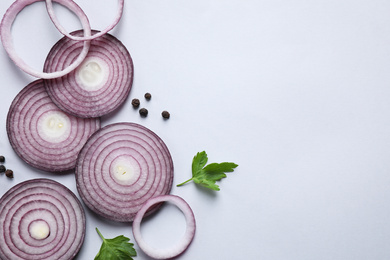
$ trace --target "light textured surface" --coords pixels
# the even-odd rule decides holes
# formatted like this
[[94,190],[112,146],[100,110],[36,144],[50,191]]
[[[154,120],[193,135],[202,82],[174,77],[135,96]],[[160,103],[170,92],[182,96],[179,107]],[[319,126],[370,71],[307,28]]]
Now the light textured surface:
[[[183,197],[193,209],[197,222],[197,230],[193,243],[180,259],[191,260],[206,259],[301,260],[390,259],[390,159],[390,2],[382,0],[302,0],[291,1],[269,0],[126,0],[123,18],[112,33],[126,45],[134,61],[134,84],[128,100],[118,111],[103,119],[102,125],[120,121],[130,121],[142,124],[157,133],[167,145],[173,157],[175,169],[174,185],[190,178],[192,156],[205,149],[211,162],[232,161],[240,165],[220,183],[221,192],[208,192],[190,183],[182,187],[174,187],[171,193]],[[5,131],[6,114],[13,97],[33,79],[17,69],[0,49],[0,87],[2,99],[0,103],[0,152],[6,156],[6,166],[14,170],[16,176],[12,181],[0,175],[0,195],[17,183],[33,177],[51,177],[77,192],[73,175],[53,176],[30,168],[21,161],[11,149]],[[47,52],[61,36],[47,18],[43,3],[37,3],[22,11],[13,28],[16,51],[31,65],[41,69]],[[167,207],[142,225],[144,237],[152,244],[163,246],[176,239],[184,230],[184,221],[174,207]],[[130,225],[107,222],[87,210],[87,230],[85,242],[77,260],[92,259],[99,250],[101,241],[95,230],[95,226],[108,238],[123,234],[133,239]],[[116,0],[78,1],[90,19],[93,29],[104,29],[115,16]],[[80,28],[76,19],[56,6],[68,30]],[[149,111],[148,117],[142,119],[129,102],[136,97]],[[1,0],[0,13],[4,13],[13,0]],[[171,119],[164,121],[160,115],[163,110],[171,112]],[[148,103],[143,97],[146,91],[153,95]],[[148,259],[139,249],[137,260]]]

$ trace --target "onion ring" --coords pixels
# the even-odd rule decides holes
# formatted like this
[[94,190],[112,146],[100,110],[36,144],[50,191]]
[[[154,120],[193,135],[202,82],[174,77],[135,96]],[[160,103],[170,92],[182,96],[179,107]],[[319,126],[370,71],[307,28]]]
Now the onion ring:
[[[156,134],[146,127],[133,123],[114,123],[100,129],[91,136],[79,154],[75,171],[77,188],[81,198],[88,207],[97,214],[114,221],[123,222],[131,222],[143,204],[150,198],[155,196],[169,194],[173,180],[173,162],[168,149],[162,140]],[[159,207],[150,208],[149,215]]]
[[33,260],[48,259],[61,259],[66,260],[74,258],[80,249],[84,241],[86,220],[84,211],[80,202],[72,191],[63,185],[53,180],[42,178],[21,182],[6,192],[0,199],[0,259],[10,259],[14,260],[25,259]]
[[86,141],[96,130],[100,128],[100,118],[85,119],[72,116],[65,113],[56,106],[49,97],[44,87],[43,80],[39,79],[29,84],[19,92],[11,104],[7,117],[6,125],[8,137],[11,145],[14,150],[25,162],[34,167],[43,170],[53,172],[61,172],[73,169],[75,167],[78,154]]
[[[27,6],[36,2],[43,1],[45,0],[16,0],[7,10],[3,17],[0,26],[0,35],[3,46],[8,55],[15,65],[28,74],[38,78],[48,79],[61,77],[69,73],[78,67],[83,62],[89,51],[90,41],[84,41],[82,49],[77,58],[68,66],[62,70],[48,73],[38,71],[26,64],[26,62],[19,57],[16,52],[13,44],[11,30],[12,25],[17,15]],[[73,0],[53,0],[73,11],[79,18],[82,24],[85,36],[91,36],[91,28],[88,19],[79,6]]]
[[105,34],[114,28],[119,22],[122,16],[124,7],[124,0],[119,0],[119,4],[117,14],[112,24],[111,24],[106,28],[98,33],[95,34],[91,36],[84,36],[82,37],[73,35],[67,32],[65,28],[62,26],[58,20],[53,8],[52,1],[54,0],[46,0],[46,7],[49,15],[52,21],[55,26],[60,32],[60,33],[69,38],[73,40],[82,40],[80,41],[91,40],[97,38]]
[[[175,257],[183,253],[188,247],[192,241],[194,237],[196,228],[196,224],[194,215],[192,210],[186,201],[180,197],[173,195],[161,195],[150,199],[144,204],[138,212],[134,220],[132,225],[133,235],[139,247],[149,256],[155,259],[167,259]],[[161,202],[169,202],[173,204],[179,208],[185,216],[186,222],[186,230],[182,240],[171,248],[163,250],[159,250],[152,247],[147,244],[143,238],[140,228],[142,220],[145,214],[149,208]]]

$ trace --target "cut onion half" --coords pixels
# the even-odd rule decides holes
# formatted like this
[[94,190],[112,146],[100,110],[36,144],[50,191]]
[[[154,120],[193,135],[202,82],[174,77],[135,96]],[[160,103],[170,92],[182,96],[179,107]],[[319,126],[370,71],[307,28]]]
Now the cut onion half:
[[[105,34],[97,39],[92,40],[88,55],[82,64],[75,70],[63,77],[49,80],[45,80],[46,89],[54,103],[63,110],[78,117],[99,117],[108,114],[118,108],[127,98],[131,90],[133,79],[133,62],[131,57],[125,46],[116,38],[109,34]],[[54,45],[48,55],[44,67],[44,72],[50,72],[60,70],[68,66],[74,61],[76,51],[82,47],[83,42],[70,40],[69,38],[64,37]],[[71,35],[82,35],[83,31],[76,31]],[[98,31],[93,31],[94,35]]]
[[66,114],[53,103],[46,92],[42,78],[31,83],[21,90],[12,102],[7,116],[6,127],[9,140],[14,150],[25,162],[34,167],[43,170],[53,172],[60,172],[74,169],[79,152],[87,140],[96,130],[100,129],[100,118],[87,119],[79,118]]
[[0,199],[0,259],[10,259],[14,260],[25,259],[33,260],[48,259],[61,259],[66,260],[74,258],[80,249],[84,241],[85,233],[85,214],[80,202],[72,191],[56,181],[41,178],[21,182],[6,192]]
[[[194,237],[196,228],[196,223],[194,215],[192,210],[186,201],[180,197],[173,195],[161,195],[150,199],[144,204],[138,212],[133,222],[132,227],[134,238],[141,249],[149,256],[155,259],[167,259],[175,257],[183,253],[188,247],[192,241]],[[172,247],[167,249],[157,249],[149,245],[143,238],[141,231],[141,223],[143,218],[145,214],[149,209],[157,204],[159,204],[162,202],[168,202],[173,204],[179,208],[185,216],[186,222],[186,230],[182,239],[176,244]]]
[[[149,129],[138,124],[121,122],[105,126],[92,135],[81,151],[78,158],[75,173],[78,192],[85,203],[90,209],[99,215],[118,222],[131,222],[143,204],[149,199],[155,196],[168,194],[171,190],[173,178],[173,162],[167,146],[156,134]],[[150,214],[159,207],[153,207],[146,214]]]
[[[26,64],[24,60],[19,57],[15,50],[12,39],[11,28],[16,16],[27,6],[36,2],[43,1],[45,0],[16,0],[7,10],[3,17],[0,26],[0,35],[3,46],[11,60],[15,63],[15,65],[28,74],[38,78],[48,79],[61,77],[69,73],[78,67],[83,62],[89,51],[90,41],[84,41],[71,62],[66,67],[62,67],[61,70],[54,70],[49,73],[39,71]],[[83,27],[83,31],[86,36],[91,36],[91,28],[88,19],[80,7],[72,0],[52,0],[66,7],[75,13],[81,21]]]
[[[46,0],[46,5],[48,13],[52,21],[55,26],[60,32],[60,33],[69,38],[73,40],[82,40],[82,41],[95,39],[105,34],[114,28],[119,22],[122,16],[124,7],[124,0],[119,0],[118,3],[118,8],[116,16],[111,24],[103,30],[98,33],[95,34],[90,36],[77,36],[73,35],[66,31],[66,30],[61,24],[57,18],[53,8],[53,3],[51,3],[55,0]],[[81,15],[85,14],[83,13],[84,14],[79,14]]]

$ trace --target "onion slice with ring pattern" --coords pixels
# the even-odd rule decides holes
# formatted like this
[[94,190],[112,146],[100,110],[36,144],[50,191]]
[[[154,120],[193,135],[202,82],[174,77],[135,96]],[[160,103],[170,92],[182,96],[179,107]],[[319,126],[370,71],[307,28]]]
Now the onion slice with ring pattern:
[[85,213],[80,203],[75,194],[63,185],[53,180],[42,178],[37,179],[33,179],[19,183],[6,192],[0,199],[0,259],[8,259],[17,260],[21,259],[38,260],[45,259],[60,260],[58,259],[66,260],[73,259],[80,249],[84,241],[85,233]]
[[[146,127],[133,123],[121,122],[105,126],[92,135],[79,154],[75,173],[78,192],[85,203],[90,209],[99,215],[112,220],[122,222],[131,222],[143,204],[149,199],[155,196],[168,194],[171,190],[173,178],[173,162],[167,146],[156,134]],[[147,215],[156,210],[158,206],[148,209]]]
[[[54,103],[63,110],[73,115],[86,118],[93,117],[98,117],[109,114],[118,108],[127,98],[130,92],[132,85],[134,72],[132,59],[126,47],[116,38],[108,33],[91,41],[91,45],[87,57],[79,67],[64,77],[45,80],[46,89]],[[52,48],[48,55],[44,65],[44,72],[50,72],[60,70],[67,67],[73,61],[76,51],[82,48],[83,42],[70,40],[69,38],[63,36]],[[72,35],[82,35],[83,31],[80,30],[72,33]],[[92,31],[94,35],[98,31]]]
[[39,79],[29,84],[19,92],[12,102],[7,115],[6,127],[9,140],[12,147],[19,157],[32,166],[39,169],[51,172],[61,172],[74,169],[79,152],[87,140],[96,130],[100,129],[100,118],[94,118],[88,119],[75,117],[65,113],[56,106],[49,97],[44,86],[43,80]]

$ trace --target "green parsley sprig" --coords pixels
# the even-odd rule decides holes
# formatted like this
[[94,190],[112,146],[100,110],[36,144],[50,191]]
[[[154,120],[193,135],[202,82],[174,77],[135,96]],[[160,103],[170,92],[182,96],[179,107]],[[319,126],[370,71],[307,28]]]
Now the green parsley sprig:
[[134,244],[129,243],[130,239],[122,235],[116,237],[112,239],[108,239],[104,238],[100,232],[97,227],[96,230],[100,237],[102,238],[103,242],[100,249],[98,253],[94,259],[97,260],[133,260],[132,256],[133,257],[137,256],[136,250],[133,248]]
[[177,185],[178,187],[183,185],[191,181],[192,181],[205,187],[214,190],[219,191],[220,189],[216,182],[228,176],[224,173],[233,172],[238,165],[232,162],[212,163],[207,165],[208,158],[206,152],[202,151],[197,153],[194,157],[192,163],[192,178],[184,182]]

